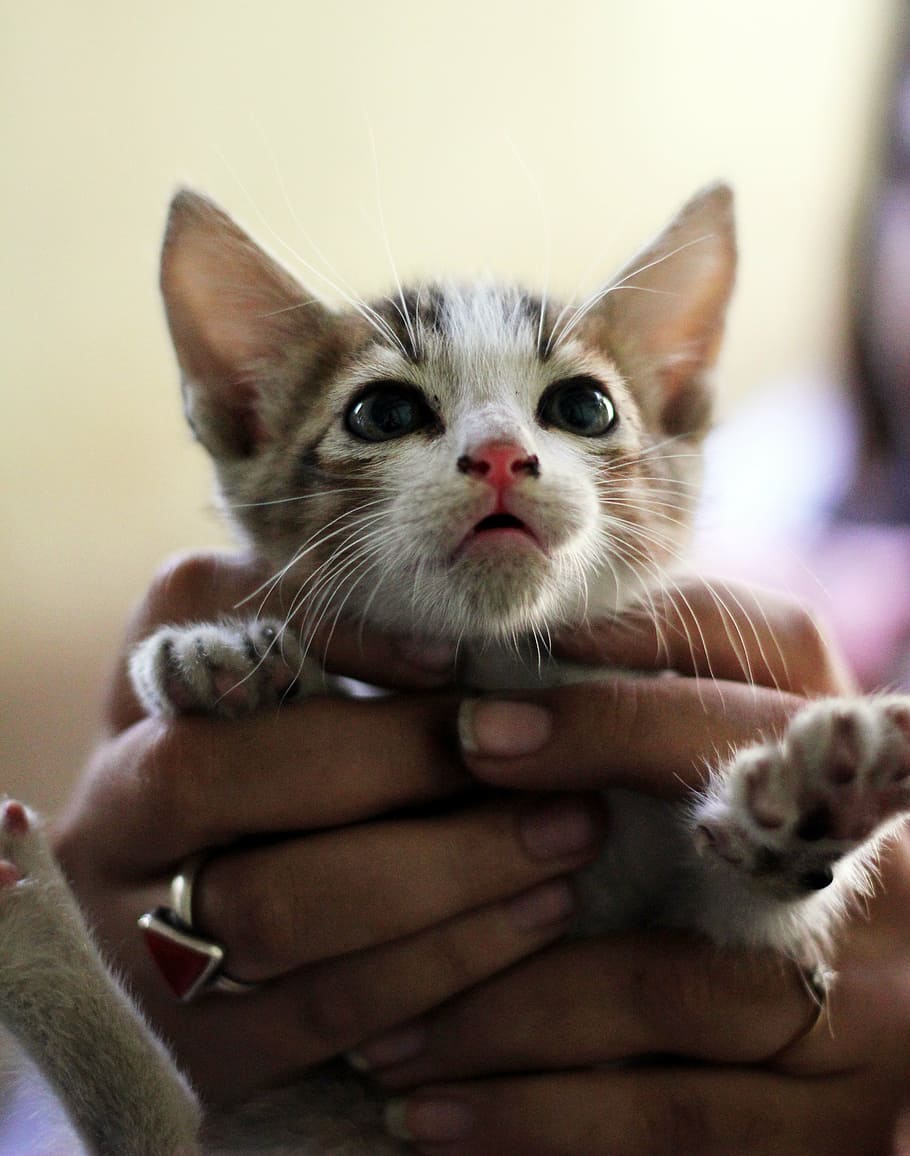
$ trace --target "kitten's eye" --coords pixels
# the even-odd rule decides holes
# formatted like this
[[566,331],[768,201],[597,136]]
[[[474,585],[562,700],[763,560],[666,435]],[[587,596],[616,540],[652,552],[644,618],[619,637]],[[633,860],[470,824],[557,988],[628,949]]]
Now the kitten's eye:
[[358,438],[369,441],[384,441],[402,437],[423,428],[438,426],[438,418],[417,390],[406,383],[384,382],[370,388],[356,399],[347,412],[345,420],[347,429]]
[[538,415],[542,422],[580,436],[593,437],[602,435],[609,431],[616,422],[616,411],[611,399],[595,378],[579,376],[554,383],[545,393],[539,406]]

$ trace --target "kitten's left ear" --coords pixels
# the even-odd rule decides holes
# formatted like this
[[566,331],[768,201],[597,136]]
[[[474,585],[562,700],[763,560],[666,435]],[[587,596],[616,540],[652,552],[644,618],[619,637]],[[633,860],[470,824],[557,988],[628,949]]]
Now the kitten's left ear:
[[170,330],[182,373],[186,414],[198,438],[217,459],[246,458],[268,439],[283,376],[289,361],[296,357],[296,373],[301,376],[306,352],[313,349],[330,326],[329,312],[220,208],[201,194],[185,189],[178,192],[171,202],[161,260],[161,286]]
[[624,373],[637,385],[650,417],[669,435],[702,434],[708,427],[712,406],[711,375],[723,333],[726,310],[735,280],[736,254],[732,190],[724,184],[711,185],[695,195],[663,231],[616,276],[607,288],[596,318],[604,327],[606,341]]

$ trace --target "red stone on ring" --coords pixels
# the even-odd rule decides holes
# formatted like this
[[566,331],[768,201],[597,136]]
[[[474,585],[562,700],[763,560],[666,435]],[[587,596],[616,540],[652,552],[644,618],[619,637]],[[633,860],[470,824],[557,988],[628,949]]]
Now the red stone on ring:
[[179,924],[173,911],[167,907],[159,907],[138,920],[148,950],[163,978],[176,997],[183,1002],[189,1002],[202,992],[221,967],[224,955],[223,947],[201,937]]

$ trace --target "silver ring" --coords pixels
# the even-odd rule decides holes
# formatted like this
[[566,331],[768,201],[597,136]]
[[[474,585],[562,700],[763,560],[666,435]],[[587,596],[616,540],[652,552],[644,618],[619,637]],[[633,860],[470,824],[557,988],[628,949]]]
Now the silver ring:
[[829,1018],[829,994],[835,978],[835,973],[825,965],[820,963],[810,966],[804,966],[794,961],[801,982],[812,1004],[808,1021],[779,1049],[770,1058],[769,1062],[775,1062],[786,1053],[805,1041],[823,1026],[830,1028]]
[[182,862],[171,881],[169,890],[170,906],[181,925],[188,929],[193,929],[192,902],[196,876],[207,856],[200,852],[189,857]]
[[258,989],[259,984],[236,980],[224,972],[225,949],[221,944],[198,933],[193,926],[193,892],[197,875],[207,858],[206,853],[198,853],[185,859],[171,880],[169,896],[171,905],[159,907],[142,915],[138,920],[148,951],[169,988],[180,1001],[187,1003],[206,993],[245,994]]

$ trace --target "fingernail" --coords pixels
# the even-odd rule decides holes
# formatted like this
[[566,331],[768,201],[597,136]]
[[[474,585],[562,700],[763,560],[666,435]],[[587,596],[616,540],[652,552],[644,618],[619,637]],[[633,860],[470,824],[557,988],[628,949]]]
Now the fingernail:
[[459,710],[458,731],[463,751],[483,756],[511,757],[535,753],[541,749],[551,736],[553,725],[553,714],[540,704],[518,701],[478,699],[464,699]]
[[405,638],[397,641],[396,648],[399,654],[410,664],[428,673],[441,674],[451,671],[455,664],[456,650],[454,645],[446,641]]
[[445,1099],[425,1099],[413,1098],[409,1100],[393,1100],[387,1106],[385,1112],[385,1123],[387,1131],[394,1137],[409,1142],[442,1143],[460,1140],[468,1136],[473,1129],[475,1121],[473,1112],[465,1102]]
[[425,1026],[421,1023],[415,1022],[387,1032],[373,1038],[347,1054],[348,1061],[354,1069],[363,1072],[377,1071],[413,1059],[422,1054],[426,1047],[427,1035]]
[[561,858],[577,854],[594,846],[598,840],[598,827],[591,807],[575,797],[563,797],[536,804],[523,813],[519,822],[521,834],[526,848],[533,857],[542,859]]
[[569,883],[564,878],[546,882],[506,902],[506,909],[515,926],[521,931],[536,931],[562,923],[570,917],[575,907],[574,893]]

